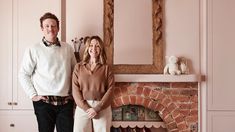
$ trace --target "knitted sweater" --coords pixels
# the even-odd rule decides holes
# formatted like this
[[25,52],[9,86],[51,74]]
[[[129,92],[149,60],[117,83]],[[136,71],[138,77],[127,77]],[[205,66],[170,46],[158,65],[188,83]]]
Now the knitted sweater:
[[71,92],[71,79],[72,71],[76,63],[76,60],[73,51],[72,47],[68,44],[60,41],[61,46],[54,46],[56,45],[49,46],[45,46],[43,42],[40,42],[27,49],[26,49],[21,66],[19,73],[19,80],[23,88],[27,95],[31,98],[36,95],[49,96],[68,96]]
[[95,100],[100,101],[99,103],[94,109],[98,112],[106,108],[111,105],[113,95],[114,83],[114,77],[109,66],[107,65],[98,64],[92,72],[89,69],[91,68],[85,63],[78,63],[75,67],[74,69],[72,81],[73,92],[73,96],[76,103],[78,107],[82,108],[84,111],[90,108],[86,100]]

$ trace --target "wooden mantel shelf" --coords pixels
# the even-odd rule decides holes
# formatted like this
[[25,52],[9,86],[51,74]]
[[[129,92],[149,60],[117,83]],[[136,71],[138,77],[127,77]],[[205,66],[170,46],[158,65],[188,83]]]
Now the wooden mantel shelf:
[[129,127],[133,128],[137,127],[141,128],[145,127],[149,128],[153,127],[156,128],[163,127],[161,128],[166,128],[164,122],[156,122],[152,121],[154,122],[144,121],[112,121],[112,126],[116,128],[120,127],[124,128]]
[[199,75],[194,74],[180,75],[172,75],[156,74],[115,74],[115,81],[118,82],[201,82],[201,76]]

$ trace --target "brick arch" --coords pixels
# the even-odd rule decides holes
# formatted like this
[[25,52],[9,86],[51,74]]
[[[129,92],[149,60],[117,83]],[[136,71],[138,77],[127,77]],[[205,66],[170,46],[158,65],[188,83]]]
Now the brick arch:
[[157,88],[153,89],[150,87],[142,87],[130,85],[127,85],[123,87],[116,87],[114,90],[114,98],[112,104],[112,108],[123,106],[121,105],[126,105],[130,104],[135,105],[140,105],[150,109],[154,111],[158,111],[160,116],[163,120],[168,130],[174,132],[178,132],[189,131],[189,128],[187,124],[187,121],[185,121],[184,116],[180,113],[179,108],[173,101],[171,97],[164,93],[161,89],[157,89]]

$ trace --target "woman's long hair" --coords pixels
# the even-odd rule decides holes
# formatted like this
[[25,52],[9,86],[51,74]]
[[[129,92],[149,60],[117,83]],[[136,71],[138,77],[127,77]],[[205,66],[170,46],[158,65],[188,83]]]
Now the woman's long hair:
[[103,41],[102,40],[99,36],[92,36],[90,37],[86,37],[85,44],[86,45],[85,48],[83,58],[83,62],[88,63],[89,63],[90,57],[89,53],[88,52],[90,43],[92,42],[90,41],[94,39],[97,40],[99,45],[100,51],[100,53],[97,59],[97,63],[104,64],[106,64],[107,57],[105,52],[104,45]]

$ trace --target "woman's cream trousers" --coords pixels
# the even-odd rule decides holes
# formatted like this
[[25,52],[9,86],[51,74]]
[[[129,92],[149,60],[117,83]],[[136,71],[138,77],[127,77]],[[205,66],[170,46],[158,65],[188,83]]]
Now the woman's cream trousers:
[[[99,112],[95,118],[93,119],[89,119],[87,113],[83,110],[77,106],[75,111],[74,122],[74,131],[72,132],[110,132],[110,130],[112,119],[112,113],[111,108],[110,106],[103,110]],[[100,101],[87,100],[88,104],[92,107],[95,107],[99,102]]]

